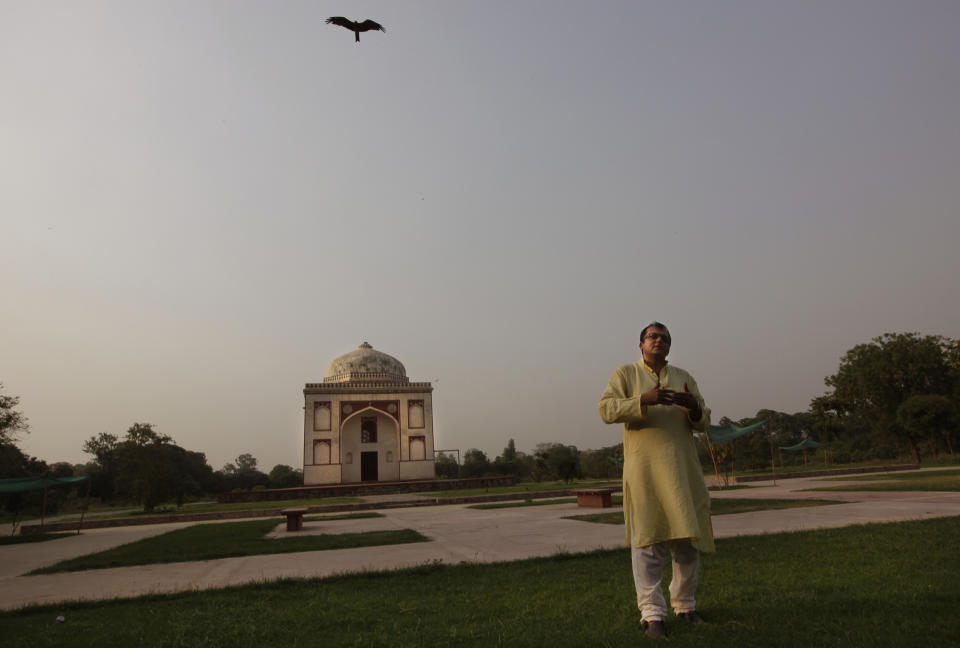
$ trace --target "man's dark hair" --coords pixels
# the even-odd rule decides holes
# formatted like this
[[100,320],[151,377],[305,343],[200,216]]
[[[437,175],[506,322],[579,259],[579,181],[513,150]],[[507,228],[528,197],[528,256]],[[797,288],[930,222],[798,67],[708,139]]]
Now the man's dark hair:
[[658,328],[663,329],[666,333],[668,342],[673,342],[669,331],[665,325],[657,321],[653,321],[642,329],[641,334],[641,344],[646,336],[648,329],[653,328]]

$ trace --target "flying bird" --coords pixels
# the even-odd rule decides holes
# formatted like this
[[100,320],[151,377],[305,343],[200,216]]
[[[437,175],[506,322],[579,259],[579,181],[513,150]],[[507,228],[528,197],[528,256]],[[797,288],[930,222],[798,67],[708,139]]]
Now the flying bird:
[[326,20],[326,24],[332,24],[340,26],[350,30],[354,32],[356,43],[360,40],[359,36],[360,32],[375,30],[379,30],[385,33],[385,28],[375,21],[368,19],[360,23],[354,22],[344,17],[331,17]]

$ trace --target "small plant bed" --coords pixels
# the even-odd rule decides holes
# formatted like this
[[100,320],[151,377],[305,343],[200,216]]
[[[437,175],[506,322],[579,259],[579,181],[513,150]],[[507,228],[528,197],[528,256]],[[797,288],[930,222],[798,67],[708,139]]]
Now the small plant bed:
[[[496,564],[426,565],[418,568],[313,579],[290,579],[223,589],[107,601],[38,606],[0,613],[0,633],[6,648],[133,646],[276,647],[321,645],[331,647],[511,647],[654,646],[642,637],[628,550],[618,549]],[[953,540],[960,535],[960,517],[723,539],[717,541],[717,553],[703,555],[697,604],[708,624],[695,627],[668,616],[669,647],[678,648],[807,648],[891,648],[905,646],[955,646],[960,632],[956,612],[960,579],[931,575],[930,564],[941,574],[960,574],[960,558]]]
[[0,537],[0,546],[36,542],[42,542],[61,538],[76,535],[76,533],[68,533],[63,533],[34,534],[26,535],[4,536]]
[[357,533],[310,535],[272,539],[263,537],[280,524],[276,519],[195,525],[123,545],[102,552],[76,557],[29,573],[38,574],[139,565],[204,560],[241,556],[326,550],[429,541],[426,537],[411,529]]
[[[513,501],[499,503],[479,504],[467,506],[467,508],[484,510],[533,506],[540,506],[558,504],[577,503],[577,498],[563,498],[559,499],[549,499],[535,500]],[[622,496],[612,496],[611,500],[614,505],[622,505]]]
[[[837,501],[823,500],[749,499],[734,499],[711,499],[711,515],[714,516],[768,510],[819,506],[824,505],[836,505]],[[563,518],[581,521],[605,524],[624,524],[623,512],[615,512],[569,516]]]
[[[831,471],[845,471],[878,472],[890,467],[906,467],[913,464],[912,459],[902,458],[895,460],[881,460],[856,463],[831,463],[825,466],[821,456],[815,460],[810,460],[807,465],[799,464],[782,465],[778,463],[773,473],[767,466],[760,469],[749,470],[745,469],[731,471],[730,475],[734,477],[751,477],[778,478],[782,474],[812,473],[826,470]],[[705,475],[714,468],[708,465],[703,467]]]
[[733,484],[735,485],[723,486],[725,487],[717,486],[709,486],[708,489],[710,491],[724,491],[746,489],[752,488],[756,488],[759,486],[754,486],[742,484]]
[[804,489],[810,491],[960,491],[960,469],[946,469],[920,472],[876,474],[832,479],[831,481],[856,482],[855,484]]
[[561,499],[547,499],[535,500],[513,501],[497,503],[470,505],[466,508],[484,510],[508,508],[549,505],[569,503],[575,503],[577,498],[563,498]]
[[339,520],[356,519],[379,518],[385,517],[385,515],[377,512],[370,511],[368,512],[361,512],[341,514],[325,515],[314,515],[304,517],[304,521],[322,521]]

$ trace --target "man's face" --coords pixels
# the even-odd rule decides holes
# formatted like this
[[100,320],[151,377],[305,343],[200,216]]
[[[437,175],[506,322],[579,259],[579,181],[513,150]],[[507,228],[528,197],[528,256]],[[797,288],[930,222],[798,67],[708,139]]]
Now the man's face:
[[666,357],[669,352],[671,343],[669,334],[665,329],[658,327],[649,327],[641,343],[641,348],[645,357]]

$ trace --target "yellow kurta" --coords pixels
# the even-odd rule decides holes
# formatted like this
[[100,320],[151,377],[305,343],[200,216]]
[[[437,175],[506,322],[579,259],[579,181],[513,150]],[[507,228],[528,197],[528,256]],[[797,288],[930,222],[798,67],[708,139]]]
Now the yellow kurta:
[[692,434],[692,430],[705,431],[709,424],[710,411],[706,407],[693,377],[687,371],[667,364],[660,373],[659,381],[662,388],[683,392],[685,383],[700,403],[703,413],[699,421],[691,422],[685,409],[671,405],[641,406],[640,395],[656,387],[658,376],[642,361],[620,367],[613,375],[600,400],[599,413],[606,423],[624,423],[623,503],[627,545],[640,547],[673,539],[690,538],[696,548],[703,552],[715,551],[710,511],[710,501]]

